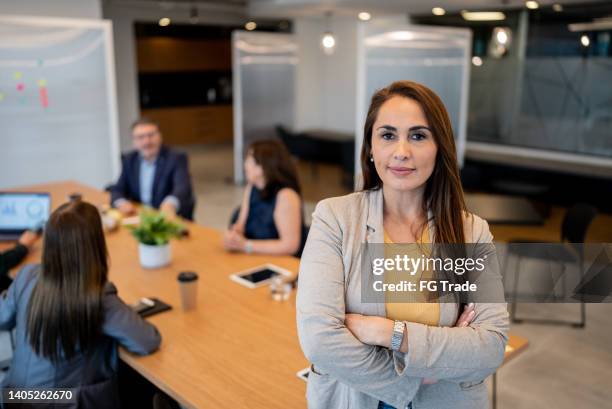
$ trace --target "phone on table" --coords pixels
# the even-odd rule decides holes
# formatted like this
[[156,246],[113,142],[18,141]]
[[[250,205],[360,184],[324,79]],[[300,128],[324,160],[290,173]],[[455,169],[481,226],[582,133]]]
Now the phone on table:
[[250,269],[235,273],[230,275],[230,279],[249,288],[256,288],[268,284],[272,278],[278,275],[284,275],[288,277],[292,276],[292,272],[272,264],[266,264]]
[[140,315],[150,310],[154,307],[155,307],[155,302],[148,298],[144,297],[140,299],[138,303],[132,306],[133,310],[138,314]]

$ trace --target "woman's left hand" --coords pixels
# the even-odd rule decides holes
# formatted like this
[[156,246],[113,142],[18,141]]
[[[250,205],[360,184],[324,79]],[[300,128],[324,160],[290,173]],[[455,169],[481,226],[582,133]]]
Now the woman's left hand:
[[371,345],[377,345],[387,347],[389,347],[391,335],[393,331],[393,321],[383,317],[375,316],[367,316],[359,314],[354,314],[350,313],[345,315],[345,325],[353,334],[358,339],[363,343]]

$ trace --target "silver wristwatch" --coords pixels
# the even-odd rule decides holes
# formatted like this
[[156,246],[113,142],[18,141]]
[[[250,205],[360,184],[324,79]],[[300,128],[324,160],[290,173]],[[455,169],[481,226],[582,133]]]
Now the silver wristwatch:
[[391,339],[391,343],[390,348],[395,351],[399,351],[403,340],[405,327],[405,323],[402,321],[397,321],[397,319],[394,323],[393,332]]

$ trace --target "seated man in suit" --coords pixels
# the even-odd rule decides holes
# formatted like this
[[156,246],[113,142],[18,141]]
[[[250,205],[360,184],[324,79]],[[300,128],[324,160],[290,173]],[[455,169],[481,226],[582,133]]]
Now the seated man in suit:
[[193,219],[194,200],[187,156],[183,153],[176,152],[162,144],[162,136],[158,126],[155,122],[147,119],[139,119],[131,127],[135,150],[122,156],[122,171],[118,181],[111,189],[111,204],[126,215],[132,214],[136,211],[133,201],[156,208],[167,214],[177,214],[189,220]]

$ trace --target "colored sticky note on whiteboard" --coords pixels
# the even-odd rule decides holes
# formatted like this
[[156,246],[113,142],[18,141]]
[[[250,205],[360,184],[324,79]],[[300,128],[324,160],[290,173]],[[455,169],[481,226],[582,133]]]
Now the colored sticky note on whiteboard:
[[5,97],[3,93],[0,93],[0,102],[1,102],[3,101]]
[[22,73],[18,71],[14,73],[14,77],[17,81],[18,80],[22,78]]
[[39,79],[38,82],[38,86],[41,87],[45,87],[47,86],[47,82],[46,79]]
[[16,89],[19,91],[23,91],[25,87],[26,86],[22,83],[18,83],[20,84],[17,84]]
[[40,101],[43,108],[47,108],[49,104],[47,89],[45,87],[41,87],[39,91],[40,97]]

